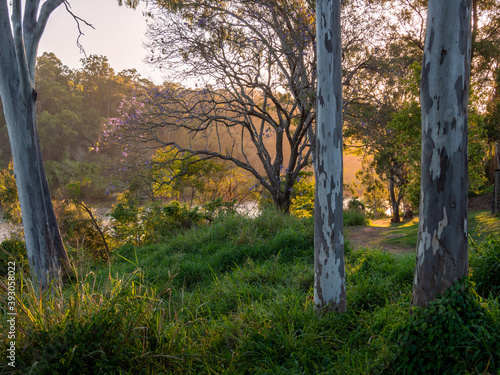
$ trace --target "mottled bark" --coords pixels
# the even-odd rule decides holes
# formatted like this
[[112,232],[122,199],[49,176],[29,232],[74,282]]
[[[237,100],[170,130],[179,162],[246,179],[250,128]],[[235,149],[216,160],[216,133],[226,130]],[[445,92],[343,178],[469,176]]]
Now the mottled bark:
[[50,196],[42,159],[36,120],[36,103],[37,95],[34,89],[34,78],[36,49],[49,15],[63,0],[48,0],[38,13],[38,1],[27,1],[24,6],[24,17],[21,17],[21,4],[19,0],[13,2],[12,30],[8,15],[6,0],[0,0],[0,91],[13,157],[15,175],[22,215],[28,259],[34,283],[42,289],[46,288],[52,280],[56,279],[67,269],[69,262],[58,228]]
[[438,0],[430,0],[428,4],[427,29],[421,83],[422,127],[422,161],[420,218],[417,251],[417,257],[412,302],[412,306],[426,306],[437,294],[441,294],[457,280],[466,275],[468,271],[467,206],[468,173],[467,156],[467,126],[470,66],[471,34],[471,0],[448,1]]
[[332,0],[324,1],[318,0],[316,4],[317,16],[317,67],[318,71],[315,175],[316,179],[314,222],[315,231],[314,238],[315,258],[314,262],[315,280],[315,304],[318,313],[333,311],[344,312],[347,308],[346,300],[343,225],[343,187],[342,138],[342,90],[340,14],[340,0]]

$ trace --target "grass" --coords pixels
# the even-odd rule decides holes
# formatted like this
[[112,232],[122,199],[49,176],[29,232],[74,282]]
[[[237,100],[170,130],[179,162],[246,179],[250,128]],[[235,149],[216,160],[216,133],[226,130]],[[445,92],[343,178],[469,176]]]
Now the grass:
[[[294,374],[366,374],[397,373],[398,358],[407,358],[407,352],[401,352],[403,336],[417,321],[409,315],[409,308],[415,259],[413,255],[396,255],[380,250],[366,249],[355,251],[346,248],[348,312],[344,314],[328,314],[320,318],[315,313],[313,298],[313,222],[268,211],[254,220],[230,215],[210,225],[184,231],[163,243],[143,247],[127,246],[117,249],[110,266],[75,260],[75,280],[63,288],[53,288],[40,299],[20,272],[17,276],[18,318],[16,345],[17,372],[25,374]],[[500,340],[498,299],[491,298],[472,305],[482,318],[457,322],[467,328],[480,323],[484,329],[471,329],[475,337],[461,336],[457,345],[466,345],[475,360],[469,361],[464,357],[464,368],[473,373],[495,373],[500,370],[499,357],[485,351],[496,349],[495,342]],[[6,311],[2,302],[3,326],[0,330],[0,353],[6,353]],[[432,349],[439,358],[444,349],[437,344]],[[10,368],[1,361],[0,373],[9,373]],[[451,304],[448,298],[442,306]]]
[[409,221],[400,223],[391,223],[389,219],[380,220],[369,223],[371,224],[369,225],[383,227],[383,238],[381,242],[381,247],[385,244],[399,245],[399,246],[411,248],[415,248],[417,243],[418,227],[418,217]]
[[[418,236],[418,217],[412,218],[412,220],[396,224],[390,222],[390,219],[371,221],[368,225],[384,228],[382,231],[383,238],[381,241],[381,246],[385,245],[397,245],[409,248],[416,248]],[[469,215],[468,229],[470,238],[474,241],[479,241],[484,240],[489,233],[500,232],[500,219],[491,215],[488,211],[471,211]]]

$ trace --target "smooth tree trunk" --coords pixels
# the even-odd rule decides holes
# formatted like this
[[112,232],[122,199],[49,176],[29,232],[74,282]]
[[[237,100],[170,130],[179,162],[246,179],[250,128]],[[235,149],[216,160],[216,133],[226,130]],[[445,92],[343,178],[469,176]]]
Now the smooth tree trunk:
[[26,1],[24,5],[24,16],[21,16],[21,0],[13,0],[12,24],[9,19],[9,14],[6,0],[0,0],[0,91],[14,163],[14,170],[21,209],[28,259],[33,281],[41,290],[46,289],[53,280],[59,280],[61,274],[68,270],[69,262],[56,221],[43,164],[36,120],[36,103],[37,95],[34,89],[36,50],[48,18],[52,11],[64,1],[60,0],[48,0],[39,11],[39,1]]
[[467,202],[468,177],[467,132],[471,42],[471,0],[429,0],[424,56],[421,81],[422,128],[422,153],[421,196],[416,268],[413,287],[412,306],[423,307],[448,288],[456,281],[468,273]]
[[316,310],[320,314],[331,311],[345,312],[347,308],[346,297],[346,286],[344,256],[343,213],[342,110],[341,32],[340,25],[340,0],[317,0],[316,4],[317,50],[317,69],[318,73],[315,175],[316,181],[314,219],[314,271],[315,275],[314,294]]

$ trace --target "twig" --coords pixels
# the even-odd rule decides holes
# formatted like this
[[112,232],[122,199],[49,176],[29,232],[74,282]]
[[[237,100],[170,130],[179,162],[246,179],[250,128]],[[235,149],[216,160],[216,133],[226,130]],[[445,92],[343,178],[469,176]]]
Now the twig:
[[64,4],[68,12],[74,19],[77,24],[78,29],[79,33],[76,43],[78,48],[79,48],[81,53],[83,53],[86,58],[87,56],[85,50],[83,46],[80,42],[80,37],[84,35],[85,35],[82,31],[80,22],[83,22],[86,26],[90,27],[95,30],[95,27],[91,24],[80,17],[74,14],[71,10],[71,6],[68,2],[67,0],[64,0]]

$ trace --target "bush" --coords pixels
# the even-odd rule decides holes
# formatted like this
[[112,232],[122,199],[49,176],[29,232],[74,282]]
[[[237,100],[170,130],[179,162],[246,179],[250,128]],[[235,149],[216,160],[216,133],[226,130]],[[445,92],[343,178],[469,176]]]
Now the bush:
[[494,235],[490,234],[486,239],[478,243],[472,243],[470,250],[470,257],[471,279],[475,284],[476,291],[483,297],[487,297],[491,293],[497,297],[500,293],[500,241]]
[[44,163],[46,170],[47,179],[51,190],[58,188],[64,188],[75,181],[85,181],[85,192],[87,197],[100,197],[105,192],[109,182],[105,176],[102,166],[93,162],[82,162],[66,160],[60,161],[51,161],[49,160]]
[[[181,230],[189,229],[194,226],[205,222],[205,215],[199,211],[198,207],[191,208],[185,204],[183,205],[176,201],[173,201],[165,205],[160,202],[154,202],[145,208],[140,207],[140,199],[136,196],[129,192],[124,192],[118,199],[110,215],[113,220],[113,228],[116,239],[120,242],[124,242],[138,244],[146,244],[157,243],[176,234]],[[217,215],[213,211],[212,215]]]
[[397,349],[388,373],[405,374],[423,374],[427,373],[442,374],[462,374],[467,372],[478,373],[495,373],[500,370],[500,327],[496,323],[488,309],[482,306],[469,282],[465,281],[457,282],[446,291],[444,295],[439,296],[425,308],[415,310],[410,319],[395,330],[392,336]]
[[200,224],[204,221],[204,216],[199,212],[197,207],[191,209],[186,204],[182,205],[177,201],[173,201],[165,206],[159,202],[154,203],[144,210],[141,216],[141,220],[143,229],[143,243],[156,243],[166,238],[170,238],[181,230],[190,229],[195,225]]
[[355,226],[366,225],[367,223],[364,213],[360,212],[356,210],[348,210],[343,212],[343,218],[344,226]]
[[355,197],[352,197],[348,202],[348,203],[347,207],[349,211],[356,211],[361,213],[365,213],[365,204],[359,200]]
[[0,170],[0,203],[3,209],[4,209],[3,218],[9,222],[13,224],[21,224],[21,212],[19,203],[16,183],[14,175],[13,167],[13,163],[11,161],[7,169]]
[[235,207],[237,200],[235,199],[231,201],[225,201],[221,198],[217,198],[205,203],[202,208],[203,208],[203,212],[205,217],[208,222],[211,222],[222,217],[223,216],[229,214],[233,214],[237,212]]
[[122,242],[138,244],[141,243],[141,236],[142,228],[141,228],[139,215],[141,211],[140,205],[141,201],[137,194],[128,190],[118,195],[116,204],[113,208],[110,214],[112,221],[112,227],[114,234],[114,236],[118,242]]
[[22,270],[29,275],[29,269],[27,257],[26,246],[24,241],[19,235],[15,234],[11,234],[10,238],[3,241],[0,245],[0,277],[5,277],[8,272],[8,262],[15,262],[16,266],[16,271]]

